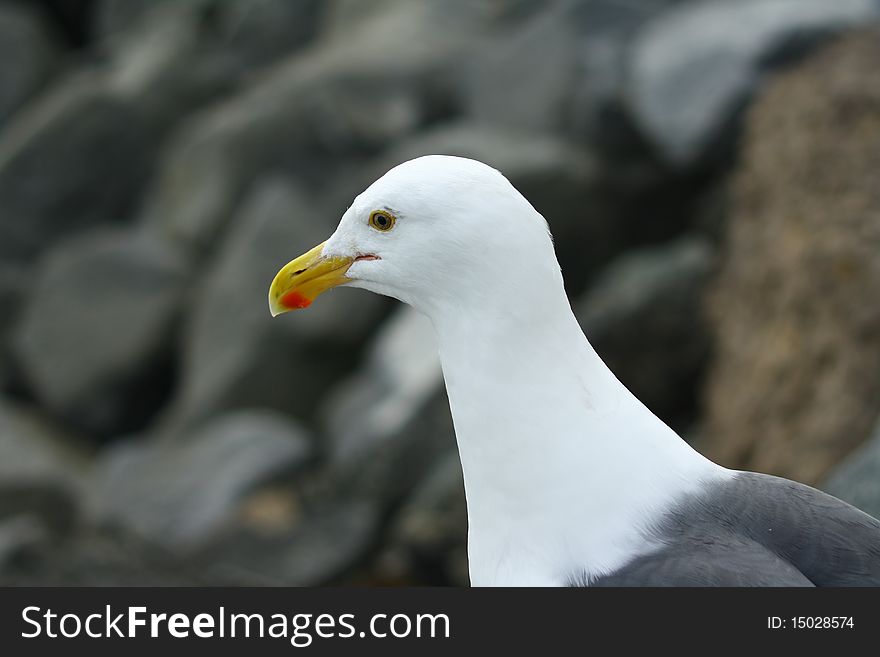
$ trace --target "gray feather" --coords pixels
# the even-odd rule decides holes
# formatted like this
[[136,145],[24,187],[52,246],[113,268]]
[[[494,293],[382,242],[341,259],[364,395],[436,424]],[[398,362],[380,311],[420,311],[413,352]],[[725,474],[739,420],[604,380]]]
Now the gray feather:
[[880,522],[840,500],[803,484],[763,474],[741,472],[729,481],[681,501],[676,508],[646,532],[645,540],[661,543],[664,547],[657,551],[637,558],[618,570],[589,582],[576,573],[571,579],[572,585],[617,586],[880,586]]

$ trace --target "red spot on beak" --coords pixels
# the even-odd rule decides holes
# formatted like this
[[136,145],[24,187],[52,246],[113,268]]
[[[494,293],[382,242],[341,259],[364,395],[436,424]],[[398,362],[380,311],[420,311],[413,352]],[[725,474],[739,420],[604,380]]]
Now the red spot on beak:
[[311,304],[311,300],[310,300],[299,293],[295,291],[290,291],[281,297],[280,303],[283,307],[291,309],[301,309],[306,308]]

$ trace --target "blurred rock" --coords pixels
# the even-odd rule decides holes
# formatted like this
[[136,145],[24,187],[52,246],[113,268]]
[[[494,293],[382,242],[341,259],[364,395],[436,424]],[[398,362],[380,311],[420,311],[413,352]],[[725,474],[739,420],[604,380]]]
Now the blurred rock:
[[574,4],[570,2],[552,3],[539,15],[510,30],[486,38],[465,71],[465,112],[483,124],[504,126],[544,133],[552,133],[559,127],[568,109],[568,102],[571,98],[577,60],[578,29],[572,18]]
[[379,559],[380,577],[392,581],[439,581],[458,586],[467,586],[469,582],[467,563],[467,511],[461,467],[457,450],[453,448],[415,490],[393,520],[384,553]]
[[174,424],[191,422],[225,408],[254,405],[289,410],[301,417],[309,417],[327,385],[351,366],[356,346],[381,318],[384,301],[375,295],[352,289],[333,290],[320,298],[307,312],[273,319],[268,311],[267,292],[274,275],[285,263],[328,238],[334,221],[299,190],[281,179],[270,179],[256,188],[246,200],[214,261],[206,269],[196,293],[184,340],[182,385],[168,421]]
[[15,562],[30,555],[44,545],[50,538],[44,525],[34,516],[22,514],[6,518],[0,517],[0,579],[5,571],[15,566]]
[[390,504],[409,491],[454,443],[454,435],[439,362],[433,328],[426,318],[407,306],[401,307],[389,321],[385,323],[369,348],[365,363],[361,370],[330,392],[321,408],[321,416],[330,441],[329,468],[337,488],[360,499],[376,500],[383,504]]
[[310,456],[310,438],[301,427],[289,418],[270,411],[248,410],[228,413],[202,425],[191,434],[151,441],[133,440],[115,445],[102,455],[94,492],[95,513],[107,524],[124,528],[147,541],[177,554],[200,548],[232,521],[242,500],[256,488],[293,475],[304,466]]
[[370,502],[353,500],[342,504],[325,506],[315,509],[290,530],[273,532],[243,531],[229,532],[227,536],[216,541],[207,549],[195,555],[194,560],[213,581],[234,585],[267,586],[315,586],[333,583],[358,563],[373,545],[381,518],[376,506]]
[[580,35],[575,53],[576,57],[575,78],[572,82],[565,123],[567,128],[584,139],[607,158],[616,163],[629,160],[643,161],[649,157],[644,141],[625,106],[625,95],[629,79],[628,60],[634,38],[646,22],[680,0],[644,0],[640,2],[620,2],[616,0],[575,0],[572,13]]
[[31,410],[5,400],[0,400],[0,519],[24,515],[37,518],[41,524],[58,533],[68,533],[77,522],[80,509],[87,463],[83,454],[71,449],[69,438],[50,425]]
[[211,583],[202,573],[202,569],[196,564],[187,564],[130,535],[86,529],[62,541],[31,542],[22,546],[26,551],[25,555],[20,552],[0,570],[0,581],[4,585],[21,586],[205,586]]
[[11,1],[29,5],[40,11],[50,25],[53,36],[58,39],[65,47],[77,49],[87,47],[91,36],[92,29],[92,13],[96,0],[13,0]]
[[[428,38],[435,38],[428,33],[433,25],[443,31],[457,24],[465,29],[486,28],[497,18],[504,5],[519,0],[476,0],[446,0],[439,5],[433,0],[375,0],[366,3],[359,0],[330,0],[327,5],[322,32],[329,40],[347,39],[364,29],[371,30],[377,29],[381,32],[395,23],[402,39],[407,31],[412,38],[418,35]],[[455,39],[453,35],[446,36]]]
[[880,518],[880,427],[878,427],[871,438],[853,453],[846,457],[844,461],[831,470],[821,487],[827,492],[850,503],[876,518]]
[[109,91],[135,105],[158,136],[193,109],[235,89],[240,74],[238,52],[231,49],[221,57],[209,48],[211,30],[203,11],[205,3],[200,0],[182,2],[160,2],[150,6],[130,28],[111,35],[103,46],[107,63],[93,71]]
[[120,42],[160,15],[194,16],[197,27],[200,51],[197,56],[205,59],[224,56],[237,61],[236,67],[243,71],[269,62],[288,51],[299,47],[315,35],[321,2],[317,0],[249,0],[245,2],[230,2],[226,0],[187,0],[183,2],[168,0],[103,0],[98,4],[96,19],[98,37]]
[[0,135],[0,259],[26,263],[50,243],[87,226],[123,219],[137,196],[136,191],[147,174],[154,149],[152,135],[137,108],[107,90],[101,81],[87,73],[70,77],[33,102],[28,112],[17,117]]
[[875,70],[880,59],[880,33],[874,31],[849,37],[818,54],[796,70],[777,79],[750,112],[740,166],[734,177],[723,266],[711,298],[716,348],[709,384],[705,451],[725,466],[770,472],[813,484],[869,435],[876,420],[880,386],[880,306],[873,301],[880,296],[880,189],[876,174],[880,160],[880,78]]
[[880,18],[880,8],[874,0],[739,0],[735,2],[715,0],[701,3],[682,3],[649,24],[635,41],[631,63],[629,104],[638,124],[666,162],[679,167],[692,166],[730,144],[736,116],[767,73],[826,37],[850,27]]
[[57,53],[39,16],[24,6],[12,4],[1,4],[0,9],[0,125],[43,85],[56,65]]
[[702,312],[702,303],[713,260],[712,250],[706,242],[693,238],[684,238],[674,243],[628,252],[605,270],[594,285],[575,305],[575,312],[591,343],[609,367],[628,388],[655,413],[678,428],[684,428],[694,419],[698,397],[698,386],[708,355],[708,332]]
[[134,23],[110,42],[106,59],[80,68],[35,101],[30,112],[10,125],[0,139],[0,257],[26,260],[57,237],[88,225],[123,219],[138,205],[140,192],[151,173],[162,137],[169,128],[193,109],[235,88],[248,74],[308,41],[317,27],[316,1],[259,0],[245,4],[200,0],[192,2],[163,2],[152,5],[105,11],[132,12]]
[[0,389],[8,386],[11,378],[10,369],[11,356],[9,346],[12,331],[21,303],[24,294],[25,276],[19,267],[9,266],[0,261]]
[[214,0],[214,22],[216,26],[217,51],[236,52],[240,62],[239,66],[244,69],[253,69],[271,62],[288,52],[299,48],[316,36],[319,16],[325,3],[320,0],[253,0],[247,3],[232,3]]
[[375,11],[368,18],[320,41],[307,51],[285,59],[229,101],[198,114],[183,126],[171,146],[143,212],[144,220],[159,231],[195,248],[207,248],[224,226],[238,202],[254,180],[271,170],[286,170],[307,185],[315,195],[341,173],[340,161],[351,161],[374,153],[446,112],[452,95],[451,77],[481,25],[473,3],[455,1],[446,3],[410,2],[389,4],[387,11]]
[[589,126],[590,137],[598,140],[609,138],[604,133],[609,126],[607,112],[619,113],[618,109],[609,107],[621,94],[624,81],[625,54],[630,36],[642,23],[676,0],[643,0],[639,2],[621,2],[617,0],[562,0],[554,3],[535,3],[537,10],[527,14],[526,19],[489,34],[482,41],[464,74],[464,112],[482,123],[534,131],[539,134],[557,133],[571,122],[573,114],[577,113],[576,124]]
[[172,331],[184,296],[185,264],[166,246],[138,233],[116,229],[101,231],[67,241],[51,251],[27,291],[27,300],[15,332],[14,348],[17,362],[35,395],[51,411],[86,433],[102,436],[133,429],[143,424],[168,395]]
[[103,44],[111,59],[109,67],[114,83],[136,98],[139,105],[149,106],[148,113],[173,118],[221,93],[233,91],[245,78],[282,55],[300,48],[315,36],[319,3],[315,0],[252,0],[245,3],[222,0],[189,0],[185,2],[160,1],[147,3],[105,0],[100,7],[98,21],[106,38]]
[[141,22],[150,10],[160,5],[170,4],[171,0],[99,0],[94,13],[94,29],[98,38],[110,36],[126,31]]

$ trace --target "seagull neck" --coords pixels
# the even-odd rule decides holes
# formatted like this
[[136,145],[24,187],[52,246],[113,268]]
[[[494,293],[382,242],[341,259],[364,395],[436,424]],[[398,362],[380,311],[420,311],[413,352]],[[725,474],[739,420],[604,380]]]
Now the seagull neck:
[[457,430],[470,434],[471,412],[479,414],[480,424],[504,422],[507,418],[525,415],[544,416],[558,409],[584,416],[604,413],[629,401],[637,402],[607,367],[587,340],[562,290],[557,299],[543,294],[529,309],[519,304],[493,304],[489,301],[470,313],[443,313],[434,321],[444,375]]
[[[470,531],[471,575],[482,583],[505,581],[496,565],[502,562],[522,565],[533,557],[509,554],[512,545],[532,546],[537,554],[555,554],[561,545],[535,545],[546,537],[558,536],[579,557],[593,559],[596,569],[611,565],[628,556],[626,549],[612,550],[608,546],[628,544],[651,509],[665,508],[681,493],[692,488],[716,466],[699,455],[647,409],[614,376],[590,346],[571,310],[566,297],[560,302],[546,300],[541,313],[509,314],[500,321],[497,308],[434,322],[465,481]],[[557,555],[563,562],[571,555]],[[539,573],[541,564],[530,566]],[[493,572],[488,581],[483,574]]]

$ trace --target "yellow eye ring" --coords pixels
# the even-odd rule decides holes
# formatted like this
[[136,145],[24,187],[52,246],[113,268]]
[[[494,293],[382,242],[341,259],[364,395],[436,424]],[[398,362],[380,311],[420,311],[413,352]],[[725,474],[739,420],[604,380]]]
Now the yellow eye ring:
[[384,233],[392,229],[397,219],[389,212],[382,210],[378,210],[372,212],[369,218],[369,225],[373,228]]

